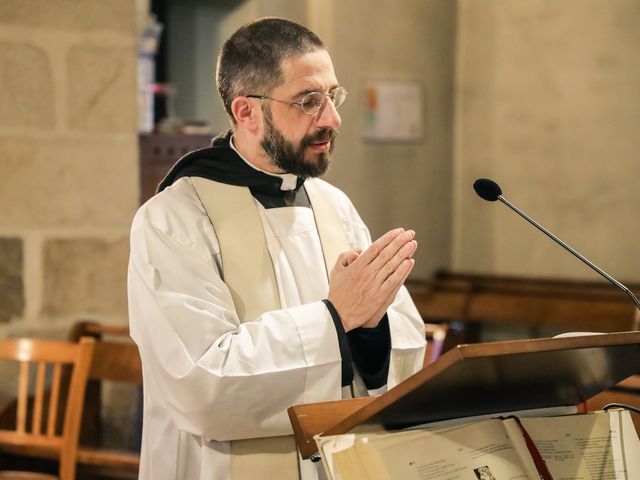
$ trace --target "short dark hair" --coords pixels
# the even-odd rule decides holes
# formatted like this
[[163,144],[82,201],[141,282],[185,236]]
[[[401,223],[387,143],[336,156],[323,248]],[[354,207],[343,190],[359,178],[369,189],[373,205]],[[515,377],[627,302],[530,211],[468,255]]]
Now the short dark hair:
[[238,29],[223,45],[217,63],[216,80],[218,91],[228,114],[235,123],[231,107],[232,101],[238,96],[251,94],[266,95],[283,81],[281,66],[282,61],[289,56],[302,54],[325,48],[322,42],[315,34],[305,27],[294,22],[282,18],[268,17],[251,22]]

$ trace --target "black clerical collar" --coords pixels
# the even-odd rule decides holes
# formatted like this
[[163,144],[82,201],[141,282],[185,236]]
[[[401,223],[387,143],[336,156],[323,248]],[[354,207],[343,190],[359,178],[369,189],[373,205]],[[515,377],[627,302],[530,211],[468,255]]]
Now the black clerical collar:
[[160,192],[182,177],[196,176],[227,184],[248,187],[255,198],[259,200],[265,208],[274,208],[290,206],[310,206],[306,192],[301,188],[304,183],[304,178],[296,176],[294,189],[288,190],[282,190],[283,182],[282,176],[272,174],[259,170],[241,157],[231,145],[232,130],[213,138],[211,147],[190,152],[178,160],[159,184],[156,192]]

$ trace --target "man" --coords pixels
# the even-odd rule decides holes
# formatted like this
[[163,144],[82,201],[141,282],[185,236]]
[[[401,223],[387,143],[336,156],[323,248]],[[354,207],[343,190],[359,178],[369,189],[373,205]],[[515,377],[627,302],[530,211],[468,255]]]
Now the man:
[[159,186],[159,193],[139,210],[132,225],[129,288],[131,335],[138,344],[143,364],[145,401],[140,479],[314,478],[316,465],[306,461],[298,463],[286,410],[292,404],[334,400],[350,396],[381,393],[421,368],[424,352],[424,326],[403,285],[413,266],[414,232],[396,228],[371,244],[369,232],[344,193],[316,178],[327,169],[341,119],[336,110],[346,98],[346,90],[338,84],[328,52],[314,33],[285,19],[265,18],[243,26],[227,40],[218,58],[217,85],[233,128],[213,141],[213,147],[183,156]]

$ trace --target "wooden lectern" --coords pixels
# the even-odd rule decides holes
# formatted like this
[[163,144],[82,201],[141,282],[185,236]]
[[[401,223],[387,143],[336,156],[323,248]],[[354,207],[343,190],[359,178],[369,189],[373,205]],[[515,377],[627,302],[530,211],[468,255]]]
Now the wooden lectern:
[[604,334],[588,334],[577,336],[460,345],[450,350],[437,360],[381,396],[292,406],[288,411],[297,443],[303,458],[308,458],[317,452],[314,434],[336,435],[353,431],[392,430],[444,420],[525,410],[564,406],[579,406],[595,395],[632,375],[640,373],[640,331]]

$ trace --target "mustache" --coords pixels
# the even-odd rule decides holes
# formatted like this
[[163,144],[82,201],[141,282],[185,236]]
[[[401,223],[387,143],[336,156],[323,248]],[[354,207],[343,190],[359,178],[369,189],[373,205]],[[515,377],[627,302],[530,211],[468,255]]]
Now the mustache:
[[324,142],[333,141],[338,135],[338,131],[333,129],[327,128],[329,129],[322,129],[312,134],[305,136],[302,143],[306,146],[313,143],[320,143]]

